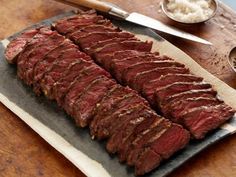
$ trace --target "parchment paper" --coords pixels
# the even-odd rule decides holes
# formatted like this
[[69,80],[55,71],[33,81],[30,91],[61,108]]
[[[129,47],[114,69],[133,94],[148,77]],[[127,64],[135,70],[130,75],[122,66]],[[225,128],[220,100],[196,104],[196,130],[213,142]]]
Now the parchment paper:
[[[119,163],[117,158],[109,155],[105,149],[105,143],[91,140],[88,129],[77,128],[71,118],[64,113],[54,102],[50,101],[43,97],[36,97],[31,88],[24,85],[16,76],[16,67],[7,63],[4,58],[3,51],[10,39],[14,38],[18,34],[16,34],[0,43],[0,101],[19,117],[44,139],[67,158],[89,177],[106,177],[110,176],[115,177],[129,177],[133,176],[133,169]],[[207,82],[211,83],[218,92],[222,99],[231,106],[236,109],[236,98],[235,100],[236,91],[212,75],[202,68],[192,59],[180,50],[157,35],[150,30],[145,28],[128,23],[114,21],[117,25],[126,30],[136,33],[140,38],[154,41],[154,46],[153,50],[157,50],[168,55],[173,57],[190,68],[193,73],[203,77]],[[234,118],[219,129],[208,135],[204,140],[190,143],[187,148],[178,153],[150,174],[145,176],[158,177],[165,176],[202,150],[217,141],[235,132],[236,130],[236,120]],[[33,26],[34,27],[43,24],[49,24],[59,18],[73,14],[74,13],[70,12],[39,23]]]

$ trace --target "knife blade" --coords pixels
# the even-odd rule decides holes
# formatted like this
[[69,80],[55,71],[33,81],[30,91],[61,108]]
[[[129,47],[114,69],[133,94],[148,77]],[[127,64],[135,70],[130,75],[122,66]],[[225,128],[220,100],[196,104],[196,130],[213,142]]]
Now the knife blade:
[[170,27],[166,25],[159,21],[144,15],[137,13],[133,12],[135,13],[128,14],[130,15],[125,19],[130,22],[131,22],[144,26],[160,31],[169,34],[186,39],[197,42],[209,45],[212,45],[212,43],[211,43],[206,40],[196,36],[189,33],[187,33],[176,28]]
[[140,25],[150,28],[175,36],[185,39],[204,44],[208,45],[212,45],[213,44],[206,40],[189,33],[183,31],[173,27],[167,25],[157,20],[147,16],[135,12],[129,13],[119,7],[113,5],[109,3],[102,2],[97,0],[55,0],[72,6],[79,7],[77,6],[82,6],[95,9],[102,12],[105,12],[109,14],[120,18],[127,21]]

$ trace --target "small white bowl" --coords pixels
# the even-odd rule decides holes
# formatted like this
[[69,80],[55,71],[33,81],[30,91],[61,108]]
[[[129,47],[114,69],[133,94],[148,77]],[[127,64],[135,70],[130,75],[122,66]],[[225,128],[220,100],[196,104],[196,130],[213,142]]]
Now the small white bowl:
[[210,8],[214,10],[213,11],[212,15],[208,17],[208,18],[201,21],[195,22],[189,22],[181,21],[175,18],[167,8],[167,5],[169,1],[167,0],[162,0],[161,5],[162,10],[165,14],[168,17],[174,21],[185,24],[195,24],[202,23],[207,21],[213,17],[214,17],[216,13],[218,8],[218,4],[217,0],[211,0]]

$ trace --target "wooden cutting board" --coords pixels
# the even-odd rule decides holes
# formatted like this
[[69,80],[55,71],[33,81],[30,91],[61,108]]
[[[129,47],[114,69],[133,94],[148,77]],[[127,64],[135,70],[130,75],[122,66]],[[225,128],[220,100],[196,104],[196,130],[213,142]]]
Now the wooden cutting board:
[[[232,87],[236,88],[236,75],[229,66],[226,59],[228,53],[233,46],[236,46],[236,15],[232,10],[221,4],[218,12],[215,18],[203,24],[196,26],[185,26],[174,23],[166,18],[160,10],[159,4],[160,0],[109,0],[129,11],[137,11],[163,21],[164,22],[178,27],[199,36],[207,39],[215,45],[211,46],[206,46],[182,40],[178,38],[163,35],[164,37],[187,53],[210,72],[224,81]],[[1,139],[0,144],[0,176],[61,176],[77,176],[82,177],[84,175],[70,163],[45,142],[35,133],[8,110],[4,106],[0,104],[0,135]],[[0,40],[24,28],[29,25],[72,9],[72,8],[52,1],[40,0],[23,1],[11,0],[1,0],[0,12],[1,15]],[[184,176],[191,177],[204,176],[208,177],[236,176],[236,135],[216,144],[200,154],[174,172],[169,176],[176,177],[180,177]]]

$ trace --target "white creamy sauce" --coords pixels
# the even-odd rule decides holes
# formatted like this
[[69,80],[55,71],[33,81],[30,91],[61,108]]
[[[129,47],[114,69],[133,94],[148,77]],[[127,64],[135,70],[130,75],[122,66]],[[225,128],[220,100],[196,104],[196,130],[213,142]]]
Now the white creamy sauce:
[[207,19],[213,14],[213,10],[210,8],[211,0],[169,0],[169,3],[167,4],[167,8],[171,16],[175,19],[182,22],[191,23],[199,22],[203,21]]

